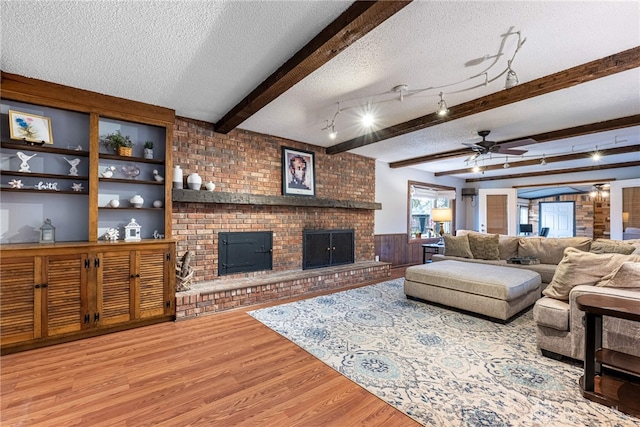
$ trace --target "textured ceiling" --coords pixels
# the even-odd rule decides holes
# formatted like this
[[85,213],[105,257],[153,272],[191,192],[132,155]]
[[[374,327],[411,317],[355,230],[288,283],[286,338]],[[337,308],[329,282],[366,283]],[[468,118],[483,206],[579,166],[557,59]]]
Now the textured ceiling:
[[[517,36],[503,37],[511,28],[527,39],[512,65],[523,83],[640,45],[640,2],[634,1],[469,1],[414,1],[265,107],[238,127],[327,147],[366,133],[355,121],[369,100],[378,114],[377,129],[433,113],[442,90],[449,107],[503,90],[504,75],[489,85],[466,91],[462,90],[484,79],[464,80],[488,67],[496,53],[503,52],[489,72],[489,79],[501,72],[516,46]],[[1,70],[175,109],[177,114],[214,123],[352,4],[346,1],[5,1],[1,1]],[[391,162],[462,148],[461,143],[478,142],[477,130],[492,129],[490,139],[499,141],[611,119],[640,114],[640,68],[635,69],[352,150],[358,154]],[[576,147],[640,145],[640,130],[638,126],[608,133],[525,147],[531,156],[566,152]],[[413,166],[435,173],[464,167],[464,157]],[[339,101],[344,109],[336,118],[337,140],[331,141],[322,129],[333,116]],[[403,98],[390,89],[404,83],[411,91],[462,82],[442,89],[430,89]],[[640,160],[640,153],[606,158],[604,162]],[[577,167],[575,162],[550,167]],[[518,173],[536,168],[522,167]],[[486,163],[502,161],[485,158]]]

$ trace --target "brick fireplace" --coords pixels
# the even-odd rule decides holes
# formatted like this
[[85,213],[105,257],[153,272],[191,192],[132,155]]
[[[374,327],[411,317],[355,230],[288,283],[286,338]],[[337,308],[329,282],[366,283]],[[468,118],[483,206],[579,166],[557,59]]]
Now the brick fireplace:
[[[268,280],[268,275],[302,272],[303,230],[353,229],[354,235],[354,270],[359,270],[358,262],[371,262],[374,258],[374,210],[357,208],[328,206],[303,206],[237,203],[173,202],[173,237],[177,242],[178,257],[188,250],[193,252],[194,283],[207,286],[222,283],[218,274],[218,241],[220,232],[271,231],[273,235],[273,271],[260,271],[227,275],[224,279],[225,286],[234,278],[239,284],[245,279]],[[174,127],[174,163],[183,169],[185,178],[195,171],[203,178],[203,182],[212,181],[216,184],[215,192],[229,193],[238,195],[281,196],[281,147],[285,146],[315,152],[316,198],[360,203],[375,202],[371,184],[375,179],[375,160],[347,153],[328,156],[324,148],[242,130],[235,130],[226,135],[214,133],[212,124],[178,117]],[[310,291],[293,287],[288,296]],[[382,277],[388,276],[388,267],[373,274]],[[317,271],[307,278],[318,276],[322,276],[322,271]],[[279,295],[273,295],[266,299],[278,299]],[[372,280],[372,273],[362,275]]]

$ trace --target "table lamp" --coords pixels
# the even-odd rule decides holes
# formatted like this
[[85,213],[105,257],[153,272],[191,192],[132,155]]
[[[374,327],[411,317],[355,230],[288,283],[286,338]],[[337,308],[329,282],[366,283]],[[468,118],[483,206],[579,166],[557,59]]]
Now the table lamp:
[[443,239],[444,231],[444,222],[448,222],[452,220],[452,210],[449,208],[435,208],[431,210],[431,219],[436,222],[439,222],[440,226],[439,234]]

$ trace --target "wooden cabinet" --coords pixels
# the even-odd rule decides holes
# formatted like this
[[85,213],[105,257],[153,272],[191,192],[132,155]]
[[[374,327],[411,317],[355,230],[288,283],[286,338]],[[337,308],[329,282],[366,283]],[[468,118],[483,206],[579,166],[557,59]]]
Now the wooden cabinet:
[[57,245],[46,250],[38,247],[22,248],[15,257],[11,247],[3,247],[0,253],[0,296],[2,300],[0,307],[0,336],[3,353],[21,350],[94,335],[124,328],[173,319],[175,311],[174,302],[175,291],[171,273],[175,260],[175,243],[169,242],[83,244],[75,248],[69,245]]
[[[171,199],[172,143],[175,112],[169,109],[108,96],[2,72],[0,121],[1,141],[0,207],[3,213],[3,233],[0,237],[0,339],[3,353],[41,346],[174,318],[175,243],[172,239],[172,203]],[[49,118],[52,136],[48,141],[36,142],[9,138],[10,111]],[[129,136],[134,143],[132,157],[120,156],[104,144],[105,136],[116,131]],[[55,243],[40,243],[40,228],[48,218],[55,228]],[[140,241],[125,241],[125,227],[134,218],[140,226]],[[105,241],[106,230],[118,230],[117,241]],[[153,157],[143,150],[146,142],[154,142]],[[129,201],[136,195],[145,199],[140,207]],[[28,168],[21,162],[28,157]]]

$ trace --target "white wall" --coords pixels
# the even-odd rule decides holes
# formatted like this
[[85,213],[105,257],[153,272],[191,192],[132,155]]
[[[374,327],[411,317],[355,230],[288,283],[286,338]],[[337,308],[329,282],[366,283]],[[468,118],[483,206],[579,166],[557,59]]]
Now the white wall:
[[407,167],[393,169],[389,167],[388,163],[376,161],[375,188],[375,201],[382,204],[382,209],[375,211],[375,234],[388,234],[407,233],[408,208],[407,204],[408,196],[408,181],[415,181],[446,186],[455,187],[457,195],[456,200],[456,228],[460,229],[466,226],[465,204],[461,200],[460,192],[465,180],[451,177],[436,177],[431,173]]

